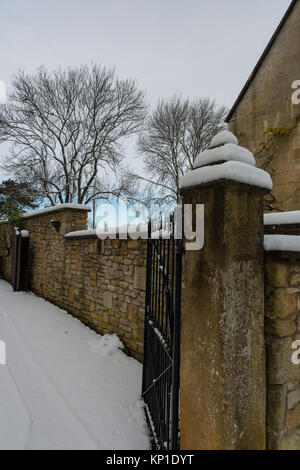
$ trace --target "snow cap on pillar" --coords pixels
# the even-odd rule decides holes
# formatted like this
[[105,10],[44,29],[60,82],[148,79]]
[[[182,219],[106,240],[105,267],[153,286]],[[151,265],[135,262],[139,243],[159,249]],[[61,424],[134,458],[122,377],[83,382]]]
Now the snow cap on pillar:
[[210,149],[211,149],[227,144],[231,144],[238,145],[238,140],[236,136],[231,132],[227,130],[226,130],[219,133],[213,138],[211,142]]
[[238,140],[232,132],[228,131],[223,131],[218,134],[213,138],[209,149],[199,154],[194,163],[194,168],[198,168],[213,164],[222,163],[229,161],[239,161],[247,164],[252,166],[256,166],[256,163],[252,153],[245,148],[238,145]]
[[181,178],[180,185],[182,189],[207,184],[216,181],[226,180],[239,182],[253,186],[260,187],[268,191],[272,190],[273,184],[270,175],[266,172],[260,169],[256,168],[256,163],[253,154],[245,148],[238,145],[238,140],[234,134],[229,131],[222,131],[213,138],[209,149],[199,154],[195,161],[193,170]]

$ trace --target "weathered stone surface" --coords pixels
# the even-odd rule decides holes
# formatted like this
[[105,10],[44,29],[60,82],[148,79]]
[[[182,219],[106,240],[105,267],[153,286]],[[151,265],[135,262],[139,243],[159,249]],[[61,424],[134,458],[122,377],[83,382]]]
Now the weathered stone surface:
[[134,268],[134,280],[133,284],[134,288],[140,290],[145,291],[146,285],[146,267],[142,267],[136,266]]
[[285,263],[274,262],[272,263],[266,263],[265,267],[266,281],[268,286],[277,287],[285,287],[289,285],[288,282],[288,268]]
[[290,284],[291,286],[296,288],[300,288],[300,273],[291,273],[290,278]]
[[[279,271],[277,263],[266,263],[266,310],[268,316],[265,323],[267,351],[268,379],[267,391],[268,427],[268,449],[300,450],[299,430],[300,426],[300,367],[293,364],[292,359],[293,350],[292,345],[300,336],[296,331],[299,327],[299,284],[300,262],[281,261]],[[278,271],[289,281],[283,286],[283,278],[279,281]],[[295,304],[296,306],[295,315],[293,312]],[[274,275],[271,273],[274,268]],[[287,389],[288,393],[283,392]]]
[[295,333],[297,332],[296,316],[293,316],[286,319],[269,320],[267,319],[265,327],[265,330],[268,335],[272,335],[280,337],[286,337],[290,336]]
[[287,413],[286,424],[287,422],[287,429],[288,431],[297,429],[298,427],[300,430],[300,403],[298,403],[298,404],[294,406],[292,410],[288,410]]
[[181,387],[180,391],[181,413],[181,449],[264,449],[266,444],[266,402],[264,332],[263,252],[262,247],[263,228],[262,223],[262,194],[242,185],[231,183],[217,183],[211,186],[184,191],[183,204],[205,204],[205,246],[201,252],[186,252],[184,262],[184,274],[185,280],[183,294],[181,339]]
[[286,403],[287,392],[287,388],[286,384],[281,386],[269,386],[267,392],[267,425],[273,429],[279,431],[285,428]]
[[287,399],[288,397],[288,409],[291,410],[296,406],[294,405],[296,405],[300,403],[300,388],[296,390],[294,390],[289,393],[288,394]]
[[270,320],[284,318],[296,313],[297,307],[297,300],[292,293],[288,293],[286,289],[273,289],[266,299],[266,310],[265,308],[267,318],[272,319]]
[[103,293],[103,304],[105,308],[111,309],[112,307],[113,300],[112,293],[107,291],[106,291],[104,292]]
[[278,451],[285,450],[299,450],[300,448],[300,429],[292,432],[288,434],[278,435],[270,434],[268,443],[269,443],[268,449],[271,450],[280,450]]
[[284,338],[267,337],[266,340],[267,355],[268,375],[268,382],[272,385],[280,385],[292,382],[300,376],[300,369],[292,363],[292,355],[293,351],[292,347],[293,341],[292,337]]

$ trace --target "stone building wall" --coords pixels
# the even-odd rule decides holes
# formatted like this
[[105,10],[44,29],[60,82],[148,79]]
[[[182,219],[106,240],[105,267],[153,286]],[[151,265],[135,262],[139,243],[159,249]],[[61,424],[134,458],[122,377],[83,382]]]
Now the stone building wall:
[[300,256],[298,259],[284,258],[281,253],[267,255],[265,267],[266,278],[265,317],[265,324],[267,359],[267,432],[268,448],[274,450],[300,450],[300,366],[294,365],[292,361],[293,348],[292,350],[293,341],[300,340]]
[[[266,170],[271,173],[274,185],[273,194],[276,200],[269,199],[275,208],[286,211],[297,210],[300,206],[300,104],[296,105],[292,103],[292,94],[296,91],[292,89],[292,82],[300,79],[300,1],[298,1],[287,19],[275,41],[259,68],[257,74],[252,78],[248,88],[231,117],[229,123],[230,130],[238,136],[240,144],[255,153],[259,150],[261,142],[267,142],[268,138],[265,132],[269,128],[278,129],[286,127],[294,127],[291,135],[285,134],[274,137],[272,146],[269,153],[270,163]],[[268,159],[265,151],[256,155],[257,165],[263,168]]]
[[[23,228],[28,230],[30,234],[29,243],[29,289],[38,295],[48,300],[72,314],[101,334],[117,333],[130,354],[141,361],[143,350],[144,305],[145,297],[146,254],[146,242],[141,240],[109,240],[101,241],[89,235],[76,238],[64,238],[65,233],[87,229],[87,211],[62,208],[56,210],[23,218]],[[9,256],[5,262],[3,276],[10,281],[11,267],[11,260]],[[59,233],[51,224],[54,219],[60,223]]]

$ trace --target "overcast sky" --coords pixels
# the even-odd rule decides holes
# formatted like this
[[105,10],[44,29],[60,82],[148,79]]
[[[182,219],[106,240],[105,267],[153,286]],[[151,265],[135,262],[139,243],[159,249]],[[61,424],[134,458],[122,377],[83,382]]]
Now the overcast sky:
[[233,103],[290,3],[289,0],[116,0],[0,0],[0,42],[1,46],[0,77],[9,86],[11,75],[21,69],[31,72],[42,63],[51,69],[60,66],[77,65],[94,62],[115,67],[119,77],[135,77],[139,86],[147,92],[147,100],[154,105],[159,98],[177,93],[190,97],[209,96],[230,107]]

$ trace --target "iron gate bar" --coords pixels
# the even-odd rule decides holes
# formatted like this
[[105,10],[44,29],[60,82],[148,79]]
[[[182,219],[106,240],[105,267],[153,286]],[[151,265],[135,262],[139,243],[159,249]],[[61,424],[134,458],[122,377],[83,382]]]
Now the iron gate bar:
[[[176,300],[175,305],[174,326],[173,351],[174,357],[173,374],[172,381],[175,392],[173,397],[174,403],[172,408],[173,412],[172,423],[172,446],[179,442],[179,390],[180,368],[180,332],[181,310],[181,285],[182,265],[183,245],[182,240],[179,240],[176,249],[176,269],[175,292],[175,298]],[[180,278],[178,275],[180,272]]]
[[28,258],[29,240],[27,237],[23,237],[19,234],[14,236],[12,250],[12,278],[11,280],[14,291],[26,291],[28,282],[28,275],[27,271],[28,267]]
[[145,317],[144,354],[143,381],[142,395],[146,404],[146,413],[155,442],[158,449],[175,450],[179,448],[179,371],[180,337],[181,289],[182,259],[182,242],[175,240],[173,236],[169,239],[151,239],[151,228],[149,223],[147,247],[147,271]]

